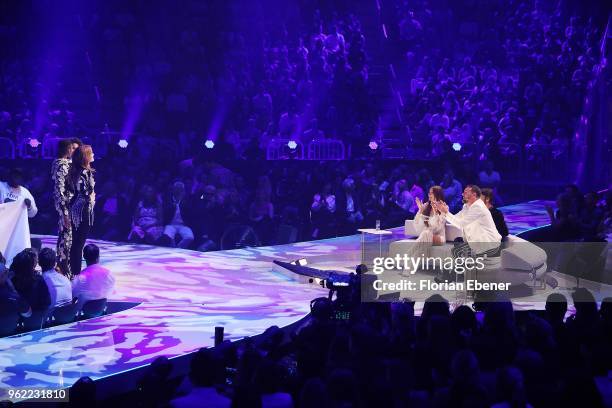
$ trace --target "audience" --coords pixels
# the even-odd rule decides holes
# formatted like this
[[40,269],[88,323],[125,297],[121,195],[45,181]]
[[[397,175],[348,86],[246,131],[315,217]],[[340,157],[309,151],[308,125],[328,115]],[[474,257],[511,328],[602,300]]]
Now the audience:
[[83,254],[86,264],[86,268],[82,270],[79,274],[75,276],[72,282],[72,298],[78,298],[79,304],[83,305],[88,301],[108,298],[114,289],[115,280],[110,270],[99,264],[100,258],[100,252],[98,246],[94,244],[88,244],[84,247]]
[[489,188],[495,191],[499,186],[501,179],[499,172],[495,171],[492,161],[487,161],[484,169],[479,174],[479,186],[482,188]]
[[9,269],[5,266],[3,262],[0,262],[0,309],[4,312],[15,313],[15,312],[24,317],[29,317],[32,311],[27,301],[19,295],[19,294],[15,289],[9,277],[10,273]]
[[161,236],[163,231],[162,218],[162,207],[161,202],[158,198],[153,187],[149,185],[144,185],[141,190],[141,195],[142,199],[137,203],[132,222],[132,228],[128,237],[128,241],[152,244],[156,243]]
[[[78,299],[79,303],[83,305],[90,300],[107,299],[114,289],[115,280],[110,271],[99,264],[100,255],[98,247],[94,244],[89,244],[85,246],[83,255],[88,266],[71,281],[56,268],[56,255],[54,250],[47,247],[40,249],[27,248],[16,255],[13,260],[10,270],[5,267],[4,262],[0,262],[0,320],[9,324],[0,331],[3,335],[14,334],[16,330],[23,330],[22,322],[27,323],[21,318],[29,318],[33,312],[38,312],[36,319],[41,313],[42,325],[52,324],[51,317],[55,308],[71,304],[74,299]],[[37,271],[37,265],[42,270],[42,274]],[[0,253],[0,261],[4,260]],[[10,324],[16,324],[11,329]],[[14,318],[14,323],[9,323]]]
[[89,377],[82,377],[71,386],[69,392],[69,407],[97,407],[96,398],[96,383]]
[[[222,238],[228,230],[253,231],[257,238],[248,243],[279,244],[355,233],[358,228],[371,227],[380,219],[382,228],[399,227],[416,212],[415,197],[420,197],[437,178],[445,191],[445,199],[452,213],[462,207],[462,185],[479,183],[479,177],[460,163],[422,167],[416,164],[387,161],[322,162],[316,164],[293,162],[265,162],[256,170],[238,163],[225,165],[198,158],[187,166],[167,167],[142,175],[136,168],[120,171],[121,157],[109,157],[100,160],[97,166],[100,185],[109,179],[120,180],[122,205],[121,228],[113,229],[114,240],[207,250],[235,248],[241,244],[228,235],[222,244]],[[605,238],[612,224],[607,196],[591,192],[585,195],[572,185],[557,199],[557,209],[550,208],[556,240],[580,239],[596,242]],[[56,234],[57,216],[52,206],[38,209],[38,215],[30,221],[31,232],[41,234]],[[40,173],[48,170],[46,163],[33,163],[25,175],[28,186],[45,185],[40,180]],[[493,207],[502,202],[511,203],[518,198],[502,185],[493,190]],[[110,230],[98,228],[91,233],[93,238],[109,237]],[[42,203],[51,191],[37,188]],[[145,186],[140,190],[131,187],[138,184]],[[287,234],[287,227],[295,232]]]
[[[488,4],[484,8],[480,2],[431,2],[420,0],[409,2],[383,1],[383,20],[391,38],[397,42],[405,61],[397,64],[402,80],[412,82],[408,92],[401,95],[404,102],[401,106],[411,132],[411,140],[435,156],[448,154],[448,139],[461,144],[460,153],[467,159],[502,159],[512,169],[522,151],[530,159],[527,164],[531,174],[556,176],[569,160],[571,136],[582,118],[584,97],[599,60],[598,44],[605,29],[608,12],[594,5],[551,1],[541,1],[531,7],[522,2]],[[496,187],[483,180],[480,184],[484,187]]]
[[206,349],[201,349],[195,353],[190,363],[189,382],[189,392],[185,395],[171,401],[170,406],[177,408],[200,407],[205,400],[208,407],[223,408],[232,406],[232,400],[215,389],[224,382],[225,369],[222,358],[217,351]]
[[[120,396],[122,404],[140,405],[146,401],[152,406],[192,407],[204,405],[214,407],[280,407],[377,406],[492,407],[571,406],[586,404],[590,407],[603,407],[605,377],[612,364],[611,354],[604,351],[608,346],[612,329],[607,302],[603,302],[599,311],[592,294],[585,289],[579,289],[572,295],[577,313],[566,320],[567,300],[559,292],[548,297],[545,311],[514,311],[510,302],[502,299],[484,305],[483,317],[477,318],[475,312],[465,305],[451,309],[449,303],[437,294],[427,300],[420,317],[415,316],[412,302],[365,304],[356,303],[349,311],[356,318],[336,320],[335,305],[326,298],[313,300],[309,320],[298,327],[282,330],[272,327],[259,338],[224,344],[214,349],[201,349],[191,357],[189,374],[185,377],[171,378],[172,363],[164,358],[155,361],[140,382],[143,391]],[[158,387],[155,401],[148,394],[154,384]]]
[[19,296],[25,300],[29,305],[33,312],[47,310],[51,303],[50,293],[43,277],[36,269],[38,262],[38,255],[33,249],[26,249],[15,256],[11,265],[10,270],[13,275],[12,279],[12,283]]
[[[172,186],[171,190],[164,200],[163,207],[163,217],[165,226],[163,232],[164,237],[169,246],[176,246],[180,248],[188,248],[194,240],[194,235],[192,230],[187,224],[192,214],[190,213],[191,209],[189,202],[186,196],[185,185],[183,182],[177,181]],[[180,237],[180,241],[176,243],[176,236]]]
[[[206,4],[186,3],[171,13],[151,14],[151,4],[134,3],[120,7],[106,2],[98,9],[80,10],[80,17],[87,34],[77,54],[85,51],[99,75],[95,77],[95,88],[103,94],[107,120],[119,126],[126,109],[132,109],[143,132],[155,139],[167,140],[180,134],[184,143],[176,150],[188,151],[194,147],[195,134],[213,132],[217,150],[227,158],[244,156],[247,146],[258,146],[265,132],[273,136],[300,140],[347,136],[354,125],[365,126],[375,120],[376,110],[369,100],[368,61],[365,51],[365,38],[359,20],[348,3],[321,4],[306,2],[280,6],[270,2],[249,2],[239,7],[230,3]],[[16,143],[20,156],[40,157],[42,149],[38,144],[59,137],[84,136],[85,128],[102,127],[108,133],[109,125],[93,124],[88,114],[71,107],[80,107],[89,102],[78,92],[67,92],[68,84],[39,81],[47,62],[36,55],[4,54],[0,71],[0,136],[7,136]],[[0,38],[11,43],[22,25],[32,22],[35,35],[48,36],[42,8],[31,6],[23,10],[30,16],[27,22],[15,14]],[[38,83],[41,91],[48,95],[42,106],[34,105],[35,96],[31,94],[30,83]],[[90,90],[91,83],[78,76],[70,79],[71,89]],[[231,128],[208,130],[210,121],[232,123]],[[63,61],[67,70],[78,67],[76,58]],[[155,147],[143,141],[142,153],[154,153]],[[167,26],[166,34],[160,37],[157,26]]]
[[69,303],[73,300],[72,291],[72,284],[68,278],[56,269],[56,252],[50,248],[43,248],[38,255],[38,261],[42,271],[42,275],[47,287],[50,297],[50,307],[58,307]]

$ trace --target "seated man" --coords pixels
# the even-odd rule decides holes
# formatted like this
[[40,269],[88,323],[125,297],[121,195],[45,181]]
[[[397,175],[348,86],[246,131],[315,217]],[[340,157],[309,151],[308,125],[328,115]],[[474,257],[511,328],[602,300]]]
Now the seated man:
[[481,191],[479,187],[475,185],[467,185],[463,192],[463,198],[465,203],[462,210],[458,213],[454,215],[449,212],[448,206],[443,202],[435,202],[434,207],[447,216],[446,220],[462,230],[463,239],[466,244],[458,247],[458,251],[453,251],[455,256],[480,256],[485,254],[489,256],[499,256],[500,243],[502,238],[497,229],[491,213],[481,198]]
[[49,293],[51,302],[50,307],[56,307],[71,303],[72,299],[72,286],[70,281],[67,277],[60,273],[55,269],[56,265],[56,252],[50,248],[43,248],[39,254],[39,264],[43,273],[43,278],[47,286]]
[[194,235],[192,229],[185,224],[185,219],[189,217],[188,201],[186,198],[185,186],[183,182],[178,181],[173,184],[170,194],[164,199],[163,206],[163,216],[165,225],[162,238],[170,241],[170,245],[174,246],[177,234],[181,239],[177,246],[181,248],[188,248],[194,240]]
[[110,271],[99,264],[100,255],[98,246],[94,244],[89,244],[84,247],[83,254],[87,267],[81,271],[81,273],[75,277],[72,283],[72,296],[78,298],[81,305],[84,305],[87,301],[107,298],[113,292],[115,280]]

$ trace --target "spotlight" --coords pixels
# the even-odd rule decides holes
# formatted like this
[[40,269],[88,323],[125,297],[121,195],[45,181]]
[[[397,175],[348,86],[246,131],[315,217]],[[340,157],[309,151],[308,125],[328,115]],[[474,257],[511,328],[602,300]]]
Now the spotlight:
[[35,148],[36,148],[41,144],[39,140],[35,138],[31,138],[28,143],[30,147]]
[[369,145],[368,145],[371,150],[376,150],[378,147],[378,143],[375,141],[370,141]]
[[305,266],[307,265],[307,261],[306,258],[301,258],[291,262],[291,263],[298,266]]
[[459,151],[461,150],[462,146],[460,143],[456,142],[452,144],[452,146],[453,150],[458,152]]
[[122,138],[122,139],[119,140],[118,143],[117,143],[120,148],[124,149],[128,147],[128,142],[127,140]]
[[296,141],[292,140],[290,140],[287,144],[288,147],[293,150],[297,148],[297,144]]
[[213,148],[215,144],[212,140],[208,139],[209,140],[206,140],[204,144],[206,148],[211,149]]

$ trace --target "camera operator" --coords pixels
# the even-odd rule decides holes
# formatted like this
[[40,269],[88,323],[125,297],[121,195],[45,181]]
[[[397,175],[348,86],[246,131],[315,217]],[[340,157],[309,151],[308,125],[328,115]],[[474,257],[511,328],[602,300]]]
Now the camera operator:
[[367,267],[363,264],[357,266],[355,273],[351,273],[348,277],[344,274],[331,273],[328,279],[326,280],[325,285],[329,290],[328,298],[332,306],[332,319],[340,321],[350,321],[354,319],[355,313],[361,304],[361,282],[362,276],[367,271]]

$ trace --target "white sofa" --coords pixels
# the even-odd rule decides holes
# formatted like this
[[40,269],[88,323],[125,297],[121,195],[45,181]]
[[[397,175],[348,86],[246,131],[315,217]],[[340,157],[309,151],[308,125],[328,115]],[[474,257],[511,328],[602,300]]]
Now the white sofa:
[[[544,250],[530,242],[513,235],[509,235],[507,240],[504,244],[499,257],[487,259],[487,269],[483,274],[476,276],[480,280],[484,280],[488,282],[510,282],[511,284],[530,283],[535,287],[543,288],[545,284],[545,275],[547,271],[547,255]],[[393,257],[397,254],[405,253],[410,245],[414,245],[417,235],[413,220],[406,220],[404,232],[407,238],[392,242],[389,247],[389,256]],[[434,246],[430,248],[429,256],[436,257],[442,257],[451,256],[451,251],[453,247],[453,241],[457,238],[462,236],[462,231],[455,226],[447,224],[445,232],[447,243],[439,246]]]

